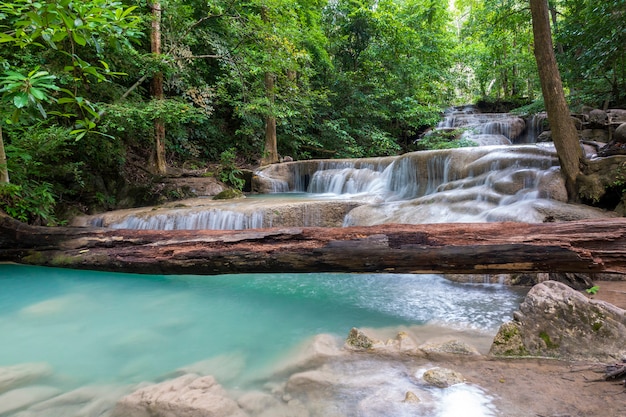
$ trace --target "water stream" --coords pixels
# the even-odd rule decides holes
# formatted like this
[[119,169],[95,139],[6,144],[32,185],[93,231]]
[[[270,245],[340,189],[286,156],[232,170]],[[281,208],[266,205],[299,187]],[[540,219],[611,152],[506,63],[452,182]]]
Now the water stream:
[[[56,395],[87,387],[99,387],[99,393],[120,393],[143,381],[159,381],[191,369],[215,376],[227,389],[262,389],[278,366],[288,361],[300,345],[320,333],[330,334],[340,346],[351,327],[400,330],[421,328],[424,333],[442,334],[461,331],[471,335],[470,339],[484,349],[499,325],[511,317],[524,292],[498,285],[474,285],[454,283],[435,275],[354,274],[302,274],[198,276],[143,276],[0,264],[0,368],[31,363],[35,371],[45,363],[46,371],[40,378],[17,385],[21,389],[54,388]],[[0,371],[0,413],[1,417],[58,416],[51,407],[45,414],[24,411],[27,406],[8,412],[11,391],[3,394],[2,375]],[[476,389],[468,386],[464,396]],[[83,415],[76,411],[62,416]],[[480,394],[475,401],[486,401]]]
[[[376,357],[348,361],[334,360],[317,369],[315,359],[308,367],[336,382],[331,392],[313,384],[300,391],[284,381],[293,373],[277,372],[298,359],[317,335],[324,334],[338,353],[351,327],[367,328],[388,338],[403,330],[422,342],[443,337],[467,340],[485,353],[500,323],[509,320],[525,292],[495,284],[456,284],[436,275],[354,274],[300,274],[197,276],[142,276],[0,264],[0,417],[107,417],[116,401],[143,382],[154,383],[188,372],[214,376],[241,403],[242,392],[262,391],[284,406],[297,396],[305,411],[249,412],[248,416],[281,416],[464,417],[500,415],[490,396],[479,387],[464,384],[443,390],[425,387],[419,380],[422,367]],[[277,164],[256,173],[257,184],[272,193],[234,201],[188,200],[158,207],[120,211],[79,219],[77,225],[147,229],[238,229],[278,226],[340,226],[397,223],[467,222],[505,220],[538,222],[565,217],[569,219],[603,215],[591,209],[566,204],[555,151],[548,145],[510,145],[530,141],[519,119],[504,115],[477,115],[469,109],[449,114],[440,129],[467,127],[468,138],[501,145],[442,151],[419,152],[393,157],[335,161],[306,161]],[[422,401],[416,407],[402,402],[407,391],[418,392]],[[307,395],[318,395],[307,402]]]
[[229,201],[212,201],[208,199],[188,200],[161,206],[118,211],[78,219],[76,225],[91,225],[118,228],[171,230],[176,229],[242,229],[268,227],[314,226],[332,227],[392,223],[475,222],[507,221],[538,222],[606,216],[602,211],[583,206],[567,204],[567,194],[559,172],[557,155],[552,144],[534,143],[541,118],[534,118],[527,127],[523,119],[507,114],[480,114],[469,108],[449,112],[439,126],[439,130],[463,130],[462,136],[481,146],[457,149],[415,152],[392,157],[337,160],[298,161],[271,165],[257,171],[253,181],[254,188],[262,192],[241,200]]

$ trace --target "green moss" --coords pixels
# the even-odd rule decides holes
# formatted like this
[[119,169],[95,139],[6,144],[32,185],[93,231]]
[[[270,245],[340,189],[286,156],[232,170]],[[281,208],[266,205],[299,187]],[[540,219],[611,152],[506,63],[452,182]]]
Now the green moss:
[[539,333],[539,337],[543,340],[545,344],[548,349],[556,349],[560,346],[559,345],[553,342],[548,334],[544,331]]
[[31,251],[28,255],[24,256],[21,260],[23,263],[35,265],[42,265],[44,264],[46,259],[45,258],[41,252],[37,252]]
[[212,198],[215,200],[223,200],[239,198],[244,197],[244,195],[242,191],[235,189],[228,189],[219,193],[215,196]]
[[592,328],[594,332],[598,332],[603,326],[603,323],[601,321],[597,321],[592,324]]
[[64,255],[56,255],[50,260],[50,264],[54,266],[69,266],[75,264],[76,262],[75,258],[70,256]]

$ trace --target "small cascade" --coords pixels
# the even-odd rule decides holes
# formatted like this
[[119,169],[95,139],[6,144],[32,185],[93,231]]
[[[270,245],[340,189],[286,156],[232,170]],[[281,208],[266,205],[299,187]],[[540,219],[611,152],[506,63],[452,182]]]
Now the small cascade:
[[528,125],[526,137],[524,138],[523,143],[534,144],[532,143],[537,143],[539,136],[545,129],[545,125],[547,121],[547,113],[539,113],[531,116]]
[[265,227],[264,214],[262,211],[255,211],[250,213],[240,212],[229,210],[209,209],[204,211],[173,211],[165,214],[161,214],[145,216],[128,216],[119,222],[110,224],[109,227],[116,229],[162,230],[197,230],[201,229],[224,230],[239,230],[256,228],[271,227],[271,222]]
[[[392,223],[412,223],[512,221],[539,222],[557,218],[572,219],[604,216],[599,210],[567,204],[567,194],[559,172],[557,155],[552,144],[510,145],[513,140],[533,142],[543,122],[541,114],[532,119],[528,130],[523,119],[507,114],[481,114],[469,106],[448,111],[437,129],[465,129],[464,136],[479,143],[499,143],[499,145],[415,152],[393,157],[285,162],[264,167],[256,172],[253,181],[253,189],[264,196],[223,202],[200,199],[182,202],[171,208],[162,207],[107,213],[74,224],[116,228],[151,229],[200,229],[237,230],[253,228],[317,226],[330,227]],[[527,137],[522,139],[524,130]]]

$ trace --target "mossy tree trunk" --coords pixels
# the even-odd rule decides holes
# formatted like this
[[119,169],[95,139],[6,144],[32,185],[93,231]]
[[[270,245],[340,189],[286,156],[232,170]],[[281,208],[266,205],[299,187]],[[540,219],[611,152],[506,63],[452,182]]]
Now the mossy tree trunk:
[[575,202],[579,200],[577,185],[577,179],[581,172],[581,165],[584,161],[584,155],[579,142],[578,133],[573,122],[565,97],[560,74],[555,56],[550,26],[550,15],[547,0],[530,0],[530,4],[532,16],[534,41],[534,52],[537,63],[544,100],[553,140],[558,154],[562,174],[564,179],[570,202]]

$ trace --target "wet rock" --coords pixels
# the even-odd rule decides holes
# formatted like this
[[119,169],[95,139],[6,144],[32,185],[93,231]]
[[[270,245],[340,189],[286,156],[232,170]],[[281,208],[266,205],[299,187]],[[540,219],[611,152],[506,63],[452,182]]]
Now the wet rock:
[[167,375],[164,379],[170,379],[189,374],[193,374],[201,376],[211,376],[222,382],[231,381],[240,375],[245,368],[246,363],[246,359],[242,353],[232,353],[218,356],[190,364],[182,367]]
[[216,381],[213,377],[190,374],[168,381],[143,388],[121,399],[116,405],[112,415],[114,417],[246,417],[247,415]]
[[0,395],[0,415],[2,415],[18,411],[34,404],[44,401],[61,393],[59,389],[47,386],[30,386],[28,387],[15,389]]
[[373,339],[368,336],[357,328],[352,328],[346,340],[346,348],[353,350],[367,350],[371,349],[376,345],[380,345],[381,341]]
[[242,191],[235,189],[227,189],[220,192],[212,198],[215,200],[227,200],[245,198],[245,197]]
[[453,370],[445,368],[436,367],[428,370],[423,374],[422,378],[429,384],[436,387],[441,388],[446,388],[458,384],[465,382],[465,378],[459,373]]
[[47,363],[26,363],[5,367],[0,367],[0,393],[31,383],[52,374],[52,369]]
[[236,400],[242,409],[251,415],[261,417],[309,417],[308,411],[297,401],[284,402],[267,393],[256,391],[252,391],[244,394]]
[[345,355],[346,351],[340,349],[339,340],[334,336],[327,334],[320,334],[313,337],[313,339],[306,342],[299,347],[291,355],[287,355],[287,359],[276,366],[276,375],[289,375],[293,373],[323,365],[328,360],[332,358],[339,358]]
[[553,281],[547,281],[536,285],[532,288],[514,315],[514,320],[501,326],[492,346],[490,353],[495,355],[512,356],[528,355],[605,362],[611,362],[626,357],[626,312],[616,306],[600,301],[594,300],[562,283]]
[[413,392],[411,391],[407,391],[405,395],[404,403],[415,404],[419,404],[421,401],[419,397]]
[[455,340],[449,340],[449,341],[438,343],[427,343],[419,346],[419,349],[427,353],[432,354],[442,354],[465,355],[469,356],[480,355],[480,354],[476,348],[468,344],[461,341]]

